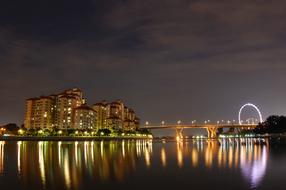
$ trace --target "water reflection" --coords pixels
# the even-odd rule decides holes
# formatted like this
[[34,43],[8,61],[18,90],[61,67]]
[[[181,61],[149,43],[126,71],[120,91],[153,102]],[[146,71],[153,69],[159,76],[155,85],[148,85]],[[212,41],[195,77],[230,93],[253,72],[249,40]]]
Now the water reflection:
[[[87,180],[93,183],[104,183],[110,181],[122,182],[128,178],[129,174],[134,173],[138,170],[139,166],[144,166],[147,171],[151,169],[160,167],[175,170],[187,169],[191,171],[197,168],[212,171],[214,168],[223,170],[240,172],[251,188],[258,187],[266,173],[269,150],[268,142],[255,139],[224,139],[219,141],[209,140],[191,140],[187,142],[179,141],[175,143],[154,143],[150,141],[141,140],[137,141],[126,140],[122,141],[104,141],[96,142],[92,141],[80,142],[50,142],[46,141],[34,142],[20,141],[16,143],[0,141],[0,176],[5,173],[5,163],[9,162],[9,167],[13,161],[5,160],[5,156],[12,153],[7,151],[7,147],[15,146],[15,166],[17,173],[22,185],[28,188],[30,184],[43,188],[54,188],[75,189],[82,188],[82,186]],[[157,165],[158,160],[159,166]]]
[[[178,168],[183,167],[184,163],[184,159],[191,159],[191,167],[197,167],[201,164],[203,166],[207,169],[211,169],[212,167],[216,167],[222,169],[228,168],[229,169],[234,169],[241,168],[242,173],[244,177],[250,185],[251,189],[257,187],[261,182],[266,173],[267,165],[267,161],[269,152],[268,150],[269,148],[268,141],[264,139],[224,139],[219,141],[209,140],[196,140],[192,141],[192,147],[187,143],[181,142],[177,142],[176,151],[177,149],[177,164]],[[166,159],[165,152],[163,157],[161,152],[161,162],[164,163]]]
[[[39,177],[43,187],[50,187],[56,184],[60,187],[63,186],[68,189],[77,189],[86,174],[95,181],[102,181],[111,180],[122,181],[126,175],[135,169],[139,156],[144,155],[147,167],[151,166],[152,143],[148,141],[124,141],[92,142],[89,141],[85,142],[17,142],[17,161],[18,173],[22,177],[26,184],[30,183],[32,179],[36,181]],[[4,167],[4,142],[0,142],[0,171],[2,171]],[[34,163],[28,162],[32,155],[33,156]],[[58,183],[62,181],[64,185]]]
[[162,166],[165,168],[167,166],[166,153],[165,148],[162,148],[161,151],[161,158]]
[[253,149],[254,149],[253,151],[250,147],[246,147],[245,149],[249,148],[250,150],[245,152],[248,154],[248,159],[242,158],[242,160],[241,169],[243,174],[246,179],[250,180],[251,186],[251,188],[254,188],[258,186],[262,180],[266,172],[267,166],[267,162],[268,150],[266,146],[260,147],[262,146],[254,146]]
[[4,152],[5,154],[4,149],[5,142],[4,141],[0,141],[0,175],[2,175],[4,170],[4,155],[5,157]]

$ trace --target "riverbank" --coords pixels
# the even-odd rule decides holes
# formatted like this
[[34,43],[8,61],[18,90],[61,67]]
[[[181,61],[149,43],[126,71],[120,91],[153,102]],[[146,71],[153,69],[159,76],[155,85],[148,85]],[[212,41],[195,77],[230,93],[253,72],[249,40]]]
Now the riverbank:
[[107,137],[109,136],[103,137],[96,137],[78,136],[71,137],[67,136],[49,136],[45,137],[29,136],[1,136],[0,139],[0,141],[100,141],[105,140],[109,141],[124,140],[149,140],[153,138],[149,137],[133,137],[135,136],[129,137]]

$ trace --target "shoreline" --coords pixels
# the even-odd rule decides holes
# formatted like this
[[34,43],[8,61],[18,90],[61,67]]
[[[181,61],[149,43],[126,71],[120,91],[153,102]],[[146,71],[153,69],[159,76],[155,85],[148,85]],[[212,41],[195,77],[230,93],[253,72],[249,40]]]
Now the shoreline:
[[25,136],[2,136],[1,138],[0,136],[0,141],[100,141],[105,140],[109,141],[128,140],[151,140],[154,138],[146,137],[77,137],[59,136],[60,137],[52,136],[43,137]]

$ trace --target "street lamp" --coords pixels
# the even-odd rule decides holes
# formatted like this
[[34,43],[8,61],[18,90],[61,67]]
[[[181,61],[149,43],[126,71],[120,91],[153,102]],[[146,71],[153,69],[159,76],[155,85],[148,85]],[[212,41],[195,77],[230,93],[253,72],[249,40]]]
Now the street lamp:
[[165,125],[165,121],[163,121],[162,120],[161,125]]
[[179,126],[181,124],[181,120],[178,120],[177,123]]
[[147,122],[146,120],[145,125],[148,126],[149,124],[148,120]]

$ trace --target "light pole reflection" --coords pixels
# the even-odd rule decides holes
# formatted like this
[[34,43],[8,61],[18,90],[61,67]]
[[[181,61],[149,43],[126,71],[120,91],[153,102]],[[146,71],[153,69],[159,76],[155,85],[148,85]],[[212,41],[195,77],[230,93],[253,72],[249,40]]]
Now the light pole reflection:
[[191,153],[191,157],[192,165],[193,167],[197,167],[198,165],[199,159],[198,150],[194,147],[193,146]]
[[44,144],[41,140],[39,143],[38,141],[38,151],[39,165],[40,173],[43,185],[45,186],[46,182],[45,166],[44,157],[45,157],[44,152]]
[[165,148],[162,148],[161,151],[161,158],[162,166],[165,167],[166,167],[167,163],[166,157],[166,153]]
[[5,141],[0,141],[0,175],[2,175],[4,171],[4,156],[5,150],[4,152]]
[[17,144],[17,165],[18,173],[20,176],[21,172],[21,155],[22,141],[18,141]]
[[177,163],[179,168],[181,168],[183,165],[183,143],[181,142],[177,142]]

